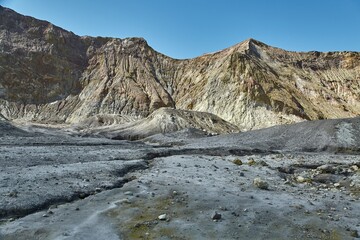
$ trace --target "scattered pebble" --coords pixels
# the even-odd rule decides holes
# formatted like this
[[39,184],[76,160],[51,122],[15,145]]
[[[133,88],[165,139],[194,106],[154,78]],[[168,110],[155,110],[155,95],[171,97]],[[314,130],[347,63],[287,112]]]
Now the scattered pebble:
[[302,176],[297,176],[296,179],[297,182],[302,183],[306,182],[308,179],[307,179]]
[[123,194],[125,195],[132,196],[133,194],[133,192],[129,191],[128,191]]
[[254,186],[255,186],[260,189],[267,190],[269,186],[268,183],[260,178],[255,178],[253,181]]
[[215,211],[215,213],[210,217],[214,220],[220,220],[222,217],[222,215]]
[[114,203],[117,205],[124,204],[130,204],[131,202],[129,199],[125,198],[120,200]]
[[321,173],[333,173],[335,169],[334,168],[333,166],[326,164],[324,165],[320,165],[322,166],[317,167],[317,170]]
[[251,157],[248,161],[248,165],[251,166],[255,165],[256,163],[256,161],[252,158]]
[[234,164],[239,165],[239,166],[243,164],[243,163],[240,159],[236,159],[232,161]]
[[163,215],[159,215],[158,218],[160,220],[165,221],[167,219],[167,215],[165,214],[161,214]]
[[264,166],[268,166],[268,164],[263,160],[262,159],[259,163],[259,165]]
[[351,230],[350,233],[351,237],[358,238],[360,238],[359,234],[357,230]]

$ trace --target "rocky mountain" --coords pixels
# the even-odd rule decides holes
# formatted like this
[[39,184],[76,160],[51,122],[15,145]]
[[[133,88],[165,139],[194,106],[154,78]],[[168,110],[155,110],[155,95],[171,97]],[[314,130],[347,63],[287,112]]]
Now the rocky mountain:
[[47,22],[21,15],[9,9],[0,7],[0,113],[9,119],[19,119],[44,123],[78,123],[95,116],[116,115],[122,119],[143,119],[161,107],[168,107],[176,109],[206,112],[214,114],[244,130],[261,128],[279,124],[310,120],[358,116],[360,112],[360,52],[291,52],[269,46],[256,40],[250,39],[231,47],[215,53],[208,54],[192,59],[176,60],[155,51],[142,38],[131,38],[123,39],[96,37],[81,37]]

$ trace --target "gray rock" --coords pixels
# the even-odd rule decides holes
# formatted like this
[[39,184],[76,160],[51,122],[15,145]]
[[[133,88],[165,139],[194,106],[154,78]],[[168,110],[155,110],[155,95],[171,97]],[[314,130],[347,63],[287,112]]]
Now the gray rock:
[[255,178],[253,181],[254,186],[255,186],[260,189],[267,190],[269,186],[269,184],[265,181],[260,178]]
[[223,216],[219,213],[215,211],[215,213],[213,213],[212,217],[211,215],[211,219],[216,220],[220,220],[222,217]]
[[321,173],[333,173],[335,172],[335,168],[333,166],[326,164],[324,165],[320,165],[322,166],[317,167],[317,170]]
[[167,220],[167,214],[162,214],[158,216],[158,219],[163,221]]

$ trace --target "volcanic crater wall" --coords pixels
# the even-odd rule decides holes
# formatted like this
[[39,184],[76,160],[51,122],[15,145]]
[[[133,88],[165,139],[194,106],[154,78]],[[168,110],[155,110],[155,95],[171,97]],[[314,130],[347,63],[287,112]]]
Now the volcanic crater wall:
[[22,119],[47,123],[75,123],[99,114],[116,114],[141,118],[146,117],[160,107],[168,107],[213,113],[245,130],[307,120],[358,116],[360,112],[360,52],[291,52],[269,46],[256,40],[250,39],[224,50],[192,59],[176,60],[155,51],[141,38],[120,39],[97,37],[80,37],[48,22],[21,15],[9,9],[0,7],[0,111],[7,119]]

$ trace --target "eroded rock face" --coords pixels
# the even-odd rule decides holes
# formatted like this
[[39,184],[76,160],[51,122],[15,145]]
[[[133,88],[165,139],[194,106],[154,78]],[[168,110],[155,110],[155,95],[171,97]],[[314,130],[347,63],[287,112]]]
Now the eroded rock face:
[[[184,129],[201,129],[205,135],[210,136],[220,134],[238,132],[239,130],[236,126],[224,120],[213,114],[203,112],[183,110],[168,108],[160,108],[144,119],[134,120],[129,123],[119,125],[115,121],[121,121],[118,116],[100,116],[96,119],[92,118],[86,120],[82,123],[79,123],[77,127],[81,129],[80,132],[87,133],[93,135],[101,135],[108,138],[121,140],[126,139],[136,140],[146,138],[146,137],[161,133],[169,133],[178,131]],[[87,127],[89,124],[89,120],[91,125],[95,126],[98,125],[98,127]],[[99,123],[99,120],[103,123],[102,127]]]
[[327,53],[311,52],[306,53],[290,52],[269,46],[252,39],[245,41],[227,49],[188,60],[174,60],[155,51],[142,38],[133,38],[125,39],[81,37],[46,22],[23,16],[9,9],[0,7],[0,112],[9,119],[23,119],[47,123],[61,122],[76,123],[96,115],[116,114],[136,118],[146,117],[157,109],[164,107],[207,112],[217,115],[244,130],[266,127],[274,125],[308,120],[357,116],[360,112],[360,52],[331,52]]

